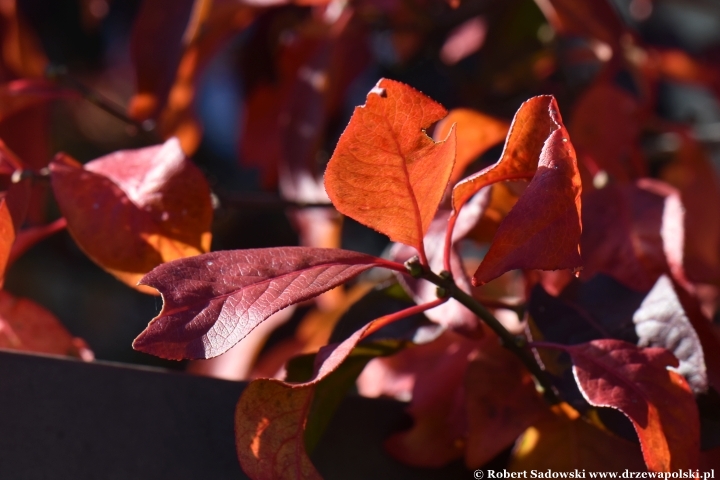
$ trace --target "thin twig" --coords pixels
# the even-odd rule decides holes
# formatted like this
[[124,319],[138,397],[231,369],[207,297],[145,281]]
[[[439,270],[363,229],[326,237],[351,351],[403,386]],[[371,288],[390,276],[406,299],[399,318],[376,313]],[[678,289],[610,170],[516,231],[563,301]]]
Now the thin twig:
[[476,300],[458,287],[450,275],[442,276],[423,268],[417,259],[407,262],[409,272],[416,273],[418,268],[422,269],[420,276],[441,288],[447,296],[452,297],[474,313],[488,325],[500,338],[504,347],[516,355],[535,378],[542,388],[545,399],[551,404],[559,403],[560,399],[545,373],[531,353],[526,347],[526,341],[524,337],[519,337],[512,334],[502,325],[498,319]]
[[122,106],[111,100],[90,87],[82,83],[75,78],[68,74],[67,69],[63,66],[52,66],[47,69],[46,77],[66,87],[74,90],[80,93],[84,99],[116,118],[134,127],[142,132],[153,133],[156,126],[153,120],[138,121],[129,117]]

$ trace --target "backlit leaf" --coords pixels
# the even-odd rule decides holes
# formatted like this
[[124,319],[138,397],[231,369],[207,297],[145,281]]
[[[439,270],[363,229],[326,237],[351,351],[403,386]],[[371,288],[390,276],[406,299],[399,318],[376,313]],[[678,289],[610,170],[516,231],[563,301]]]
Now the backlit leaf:
[[562,35],[586,36],[603,42],[611,46],[616,46],[622,36],[627,30],[625,26],[609,0],[587,0],[579,3],[573,0],[535,0],[552,27]]
[[697,468],[698,464],[700,430],[697,406],[688,385],[680,375],[666,368],[678,366],[677,358],[663,348],[640,348],[626,342],[615,340],[596,340],[585,344],[563,347],[572,357],[576,380],[588,402],[595,406],[617,408],[631,420],[640,440],[646,464],[651,471],[666,472],[678,469]]
[[142,121],[155,115],[169,93],[183,49],[183,37],[192,13],[194,4],[202,4],[203,0],[155,0],[142,2],[133,27],[131,46],[132,57],[136,73],[137,96],[132,100],[131,115]]
[[[384,354],[382,349],[369,351],[360,349],[356,354],[353,350],[371,326],[372,322],[357,331],[342,343],[324,346],[315,357],[315,373],[306,383],[292,384],[272,379],[261,379],[253,381],[244,391],[236,407],[235,428],[237,454],[243,471],[254,480],[280,480],[321,479],[306,453],[306,442],[312,450],[328,420],[327,413],[321,410],[336,408],[339,401],[338,391],[345,387],[373,355]],[[343,363],[354,352],[358,361],[347,365]],[[318,405],[313,403],[314,396],[320,396]],[[311,430],[306,439],[307,428]],[[313,422],[312,426],[308,426],[308,421]]]
[[212,218],[212,208],[209,188],[203,175],[184,155],[177,140],[171,139],[164,144],[137,150],[120,151],[81,165],[66,155],[58,155],[51,164],[52,184],[61,212],[67,219],[69,231],[78,244],[96,263],[130,286],[135,286],[140,278],[161,263],[206,252],[210,246],[210,229]]
[[[411,374],[413,378],[412,400],[407,409],[408,413],[413,417],[413,426],[408,430],[392,435],[385,443],[386,448],[392,456],[407,464],[423,467],[438,467],[463,456],[468,425],[466,411],[466,399],[463,387],[471,353],[478,347],[478,342],[466,339],[448,331],[432,342],[407,349],[397,354],[401,359],[410,360],[417,358],[418,361],[409,364],[405,361],[393,366],[403,368],[399,373]],[[386,359],[391,362],[394,357]]]
[[542,420],[528,429],[518,441],[509,464],[509,470],[516,472],[531,470],[545,471],[549,469],[555,472],[573,472],[577,469],[602,472],[615,470],[622,471],[627,470],[641,472],[646,470],[639,446],[609,433],[577,416],[568,416],[562,413],[548,413]]
[[132,99],[128,110],[130,116],[141,121],[151,118],[158,119],[158,129],[163,138],[178,137],[184,151],[189,154],[193,153],[199,145],[202,131],[194,112],[194,102],[198,79],[217,51],[254,20],[257,9],[244,2],[214,0],[178,1],[144,1],[134,28],[132,39],[133,58],[137,72],[137,93]]
[[482,466],[514,443],[517,437],[540,418],[547,407],[537,392],[534,381],[526,369],[516,357],[497,341],[479,350],[476,356],[472,357],[465,378],[466,405],[468,426],[465,462],[470,469]]
[[454,125],[456,125],[457,145],[457,151],[454,168],[449,182],[453,184],[463,177],[463,173],[468,166],[491,147],[503,141],[508,133],[509,126],[506,122],[473,110],[461,108],[451,110],[448,115],[437,124],[433,135],[435,139],[443,139],[447,137]]
[[163,296],[164,303],[162,311],[135,340],[133,348],[165,358],[175,359],[190,358],[209,358],[222,354],[243,338],[255,327],[274,313],[288,306],[314,297],[350,279],[373,266],[382,266],[386,262],[378,258],[344,250],[301,247],[282,247],[269,249],[241,250],[216,252],[161,265],[143,278],[141,283],[158,289]]
[[683,265],[688,278],[694,282],[707,283],[717,283],[720,279],[720,219],[713,212],[715,208],[708,208],[709,205],[720,205],[720,183],[712,161],[705,149],[686,132],[663,134],[680,142],[676,158],[662,169],[660,177],[678,190],[685,210],[684,221],[684,252]]
[[640,132],[640,119],[638,102],[631,94],[607,82],[599,82],[587,89],[575,105],[569,124],[569,130],[572,136],[573,143],[578,153],[578,158],[582,159],[587,156],[592,165],[604,171],[613,179],[619,181],[627,181],[643,174],[642,170],[638,172],[632,161],[633,149],[637,148]]
[[578,344],[603,338],[610,338],[635,344],[640,347],[662,347],[673,353],[680,363],[677,371],[684,375],[695,393],[706,391],[708,382],[703,345],[668,276],[661,276],[647,294],[635,291],[605,276],[599,275],[587,282],[573,281],[559,297],[550,296],[538,285],[532,290],[528,307],[533,322],[546,341],[568,345]]
[[93,354],[81,339],[73,337],[53,314],[41,306],[26,298],[16,298],[4,290],[0,290],[0,348],[30,352],[79,357],[85,360],[90,360],[94,358]]
[[505,180],[531,179],[526,190],[499,226],[489,250],[473,277],[473,284],[481,285],[512,269],[538,269],[542,270],[573,269],[580,266],[579,241],[581,232],[580,209],[581,183],[574,151],[567,132],[562,122],[556,101],[550,95],[531,98],[520,107],[512,123],[501,159],[495,164],[459,182],[453,189],[452,202],[456,214],[475,192],[488,185]]
[[435,143],[424,131],[448,113],[442,106],[408,86],[392,80],[382,79],[368,95],[366,105],[356,108],[348,126],[342,135],[325,173],[325,186],[332,202],[340,212],[389,236],[391,240],[413,246],[424,255],[423,238],[434,217],[452,171],[455,154],[455,137],[452,133],[444,143]]
[[19,79],[0,85],[0,121],[6,120],[12,115],[26,108],[34,106],[50,100],[61,98],[80,98],[79,94],[73,91],[64,89],[49,81],[40,79]]
[[15,231],[12,218],[5,198],[0,198],[0,286],[1,288],[5,278],[5,273],[8,263],[13,243],[15,239]]
[[312,464],[304,449],[304,432],[305,422],[311,406],[314,389],[310,387],[293,387],[278,380],[261,379],[251,382],[245,389],[236,407],[235,420],[235,430],[237,454],[244,472],[253,480],[321,480],[322,478]]
[[599,272],[610,275],[628,287],[640,291],[649,291],[662,273],[672,274],[677,278],[683,278],[684,210],[677,191],[664,183],[650,179],[643,179],[632,185],[608,185],[602,189],[589,192],[585,195],[583,206],[583,229],[581,245],[583,261],[582,278],[590,278]]

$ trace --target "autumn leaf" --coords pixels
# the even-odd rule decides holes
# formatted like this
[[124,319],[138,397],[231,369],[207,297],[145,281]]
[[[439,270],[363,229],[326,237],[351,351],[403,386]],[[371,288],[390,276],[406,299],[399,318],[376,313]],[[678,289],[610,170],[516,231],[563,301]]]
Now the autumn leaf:
[[720,205],[720,183],[711,159],[703,147],[686,132],[670,132],[665,134],[680,142],[676,157],[661,170],[660,177],[678,190],[684,208],[683,265],[689,279],[701,283],[717,283],[720,279],[720,220],[707,205]]
[[4,290],[0,290],[0,348],[29,352],[79,357],[85,360],[91,360],[95,357],[83,340],[72,336],[52,313],[29,299],[15,297]]
[[639,446],[621,438],[617,437],[580,417],[575,411],[573,416],[560,412],[549,412],[538,422],[527,430],[519,439],[513,451],[508,467],[509,471],[520,472],[526,470],[551,470],[555,472],[572,472],[576,469],[583,469],[591,471],[622,471],[626,469],[637,472],[641,472],[646,470]]
[[306,453],[304,447],[304,426],[312,401],[313,391],[312,387],[302,388],[294,388],[278,380],[262,379],[251,382],[244,391],[236,407],[235,420],[235,430],[237,454],[244,472],[254,480],[283,480],[287,479],[322,480]]
[[120,151],[92,161],[83,166],[64,154],[59,154],[50,165],[52,184],[61,212],[66,217],[71,235],[93,261],[128,285],[135,287],[140,278],[161,263],[202,253],[210,249],[212,209],[209,187],[203,175],[184,155],[177,140],[171,139],[164,144],[137,150]]
[[444,143],[435,143],[424,131],[447,114],[443,107],[410,87],[396,81],[382,79],[368,95],[366,105],[356,108],[348,126],[341,136],[325,173],[325,186],[331,200],[340,212],[389,236],[391,240],[413,246],[425,258],[423,239],[433,219],[452,171],[455,154],[455,137],[452,133]]
[[[433,342],[404,350],[395,356],[407,361],[393,364],[400,374],[414,373],[412,398],[408,410],[414,421],[411,429],[391,436],[385,444],[389,452],[404,463],[425,467],[438,467],[464,455],[466,465],[473,468],[481,466],[512,444],[518,436],[536,420],[545,407],[535,388],[533,380],[517,359],[502,347],[494,334],[488,334],[481,342],[470,340],[447,332]],[[388,357],[383,361],[390,362],[396,357]]]
[[[649,292],[637,292],[604,275],[599,275],[587,282],[573,281],[558,298],[549,295],[538,285],[531,292],[528,308],[534,324],[542,335],[544,340],[556,343],[573,345],[603,338],[610,338],[635,344],[640,347],[662,347],[673,353],[680,363],[677,371],[683,375],[696,394],[707,390],[708,381],[703,347],[695,328],[684,308],[669,277],[661,276]],[[614,302],[606,302],[611,297]]]
[[414,420],[410,429],[392,435],[385,443],[385,447],[392,456],[407,464],[424,467],[438,467],[463,456],[467,429],[467,422],[463,384],[468,365],[468,356],[477,346],[477,342],[465,339],[449,332],[445,333],[432,342],[405,350],[398,355],[410,359],[419,356],[419,363],[407,365],[408,370],[414,374],[412,398],[407,410]]
[[5,198],[0,198],[0,288],[3,285],[12,247],[15,240],[15,231],[12,218]]
[[612,180],[626,182],[644,174],[633,160],[634,150],[638,146],[641,124],[639,103],[631,94],[608,82],[597,82],[584,92],[574,106],[568,128],[580,160],[587,157],[589,166],[603,170]]
[[130,111],[131,116],[141,121],[155,116],[169,92],[182,54],[183,38],[195,4],[200,5],[203,0],[156,0],[142,3],[133,26],[130,49],[136,73],[136,83],[137,93],[131,104]]
[[243,2],[200,0],[183,0],[179,2],[161,0],[143,3],[133,30],[131,47],[137,74],[137,93],[131,100],[128,112],[131,117],[141,121],[153,118],[157,119],[158,129],[163,138],[177,137],[186,153],[191,154],[199,147],[202,131],[194,112],[194,102],[198,79],[217,51],[252,22],[258,9]]
[[163,295],[164,304],[161,312],[136,339],[133,345],[135,349],[168,359],[209,358],[222,354],[243,338],[255,327],[274,313],[288,306],[314,297],[343,283],[371,267],[387,265],[388,262],[371,256],[338,249],[323,249],[304,247],[281,247],[268,249],[240,250],[216,252],[180,260],[159,266],[141,280],[142,284],[155,288]]
[[76,92],[62,88],[52,82],[42,79],[19,79],[0,85],[0,122],[6,120],[14,114],[27,108],[38,105],[51,100],[63,98],[80,98],[80,95]]
[[509,126],[506,122],[470,109],[459,108],[450,111],[447,117],[438,122],[433,135],[436,140],[444,139],[449,135],[454,125],[456,125],[457,145],[457,151],[454,168],[449,182],[453,184],[462,178],[463,173],[469,165],[490,148],[504,140],[508,132]]
[[553,97],[541,96],[530,99],[521,106],[513,120],[501,158],[497,163],[460,181],[452,191],[452,204],[456,215],[467,201],[483,187],[505,180],[531,179],[526,190],[499,226],[488,252],[473,277],[473,285],[481,285],[512,269],[539,269],[544,271],[580,267],[579,240],[581,232],[580,201],[581,183],[574,151],[567,132],[562,123],[557,104]]
[[[349,386],[365,364],[374,356],[395,351],[397,347],[356,350],[358,343],[374,325],[370,322],[341,343],[324,346],[315,357],[315,373],[304,383],[294,384],[272,379],[261,379],[251,382],[241,396],[236,408],[235,421],[236,445],[238,457],[244,472],[254,480],[321,479],[308,457],[306,446],[312,450],[328,421],[328,411],[337,407],[345,388]],[[354,356],[355,361],[347,363]]]
[[700,429],[697,406],[691,391],[683,377],[666,367],[678,367],[678,361],[670,352],[661,348],[639,348],[632,344],[618,340],[604,339],[573,346],[546,345],[566,351],[572,358],[575,377],[587,401],[593,406],[614,408],[619,410],[631,420],[640,440],[646,464],[651,471],[666,472],[678,469],[697,468],[699,451]]
[[619,41],[628,30],[614,8],[608,0],[590,0],[579,2],[572,0],[534,0],[556,32],[562,35],[577,36],[586,36],[603,42],[615,48],[619,47]]
[[541,418],[546,406],[536,390],[534,381],[526,369],[516,357],[497,341],[479,350],[475,356],[471,357],[464,384],[468,425],[465,462],[469,468],[481,467],[514,443],[523,432]]
[[4,198],[12,218],[14,229],[19,229],[24,223],[31,195],[31,187],[29,179],[17,178],[19,173],[26,169],[25,165],[0,139],[0,189],[5,189]]
[[600,272],[610,275],[628,287],[640,291],[650,290],[661,274],[671,274],[678,279],[684,279],[683,257],[685,233],[683,228],[685,212],[677,191],[663,182],[650,179],[642,179],[634,184],[626,185],[611,184],[599,190],[588,192],[585,196],[583,206],[583,230],[581,244],[583,263],[582,278],[590,278]]

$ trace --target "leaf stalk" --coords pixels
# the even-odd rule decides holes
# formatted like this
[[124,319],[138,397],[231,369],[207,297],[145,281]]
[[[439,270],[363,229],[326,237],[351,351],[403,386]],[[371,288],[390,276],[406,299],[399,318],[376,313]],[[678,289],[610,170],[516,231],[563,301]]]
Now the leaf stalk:
[[[508,331],[492,313],[471,296],[458,287],[450,275],[439,275],[423,267],[422,278],[434,284],[443,289],[447,296],[455,299],[483,320],[500,338],[503,346],[517,356],[533,376],[542,389],[543,396],[548,403],[553,404],[560,403],[560,398],[544,372],[532,354],[526,347],[527,343],[523,337],[522,341]],[[407,263],[414,263],[419,264],[411,260]]]

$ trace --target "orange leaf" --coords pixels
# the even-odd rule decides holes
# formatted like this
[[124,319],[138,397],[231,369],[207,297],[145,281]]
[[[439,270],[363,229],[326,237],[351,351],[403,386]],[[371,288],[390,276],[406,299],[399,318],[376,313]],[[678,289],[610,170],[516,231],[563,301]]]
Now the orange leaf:
[[368,95],[366,105],[356,108],[348,126],[342,135],[326,170],[325,184],[329,197],[340,212],[387,235],[393,240],[415,247],[424,259],[423,238],[429,227],[441,200],[452,171],[455,154],[455,135],[451,133],[445,142],[436,143],[425,134],[425,129],[445,116],[447,112],[442,106],[408,86],[396,81],[382,79]]
[[463,173],[471,163],[491,147],[500,142],[505,138],[508,132],[509,126],[506,122],[470,109],[461,108],[450,111],[447,117],[438,122],[434,132],[434,138],[438,139],[447,138],[455,123],[457,126],[456,132],[457,138],[457,151],[454,168],[451,176],[450,183],[455,183],[462,177]]
[[561,412],[554,414],[549,411],[545,418],[526,431],[517,443],[509,464],[509,470],[516,472],[534,469],[540,471],[550,470],[558,472],[570,472],[580,469],[602,471],[630,469],[637,472],[646,471],[639,446],[609,433],[578,417],[570,418]]
[[[177,140],[171,139],[162,145],[113,153],[82,166],[68,156],[61,153],[50,165],[53,188],[62,214],[67,218],[68,229],[80,247],[99,265],[128,285],[135,287],[139,279],[161,263],[202,253],[209,250],[211,235],[212,208],[209,188],[202,174],[184,155]],[[155,291],[145,288],[146,293]]]
[[83,340],[73,337],[53,314],[44,308],[28,299],[14,297],[5,291],[0,291],[0,348],[39,353],[74,356],[87,360],[93,360],[93,353],[88,349]]
[[0,288],[3,284],[12,246],[15,239],[15,231],[12,218],[5,198],[0,198]]
[[506,180],[532,179],[526,190],[499,226],[489,250],[473,278],[474,285],[481,285],[512,269],[530,269],[553,270],[580,267],[579,243],[581,231],[581,182],[574,150],[562,121],[555,98],[548,96],[539,96],[529,100],[520,107],[513,120],[501,159],[495,164],[459,182],[453,189],[452,200],[455,216],[472,195],[487,185]]

